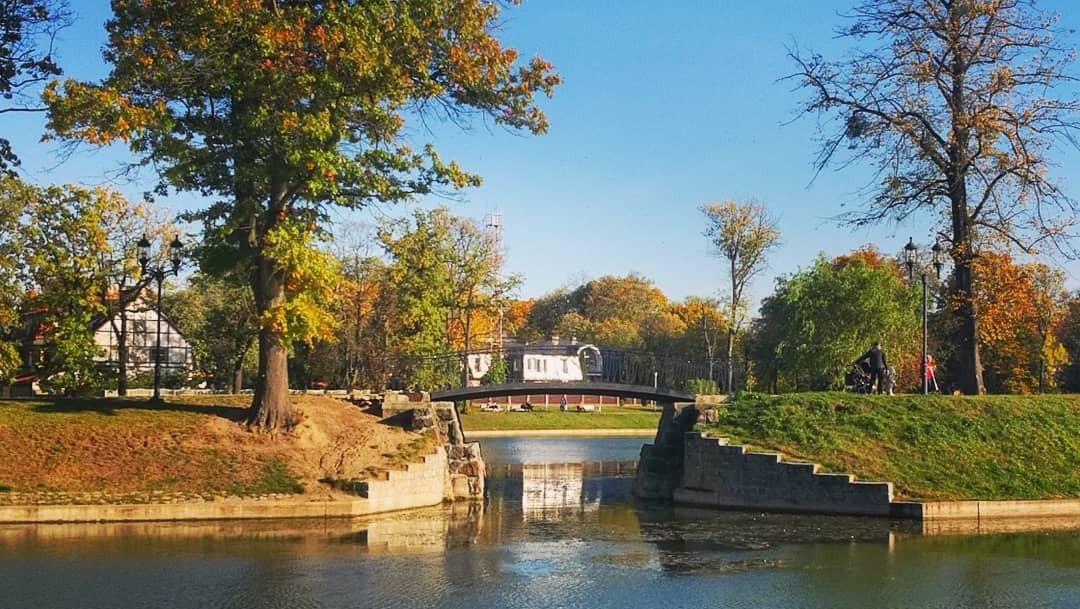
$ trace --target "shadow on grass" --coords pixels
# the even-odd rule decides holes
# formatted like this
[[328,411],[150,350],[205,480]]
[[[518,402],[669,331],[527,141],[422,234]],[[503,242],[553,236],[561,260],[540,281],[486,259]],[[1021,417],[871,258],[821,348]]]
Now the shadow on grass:
[[236,422],[244,421],[248,413],[248,406],[190,403],[184,402],[143,400],[126,398],[103,398],[60,397],[44,399],[37,398],[32,401],[31,410],[40,413],[71,413],[94,412],[108,416],[115,416],[120,410],[140,410],[195,413],[216,416]]

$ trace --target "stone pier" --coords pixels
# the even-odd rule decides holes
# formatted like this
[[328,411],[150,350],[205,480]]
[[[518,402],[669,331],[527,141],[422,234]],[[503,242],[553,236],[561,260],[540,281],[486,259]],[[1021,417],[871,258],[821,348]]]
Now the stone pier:
[[486,469],[479,442],[465,442],[459,414],[452,402],[432,402],[427,392],[409,394],[388,392],[383,397],[381,416],[385,419],[392,419],[413,431],[435,435],[446,454],[446,473],[443,486],[443,498],[448,501],[478,500],[483,498]]

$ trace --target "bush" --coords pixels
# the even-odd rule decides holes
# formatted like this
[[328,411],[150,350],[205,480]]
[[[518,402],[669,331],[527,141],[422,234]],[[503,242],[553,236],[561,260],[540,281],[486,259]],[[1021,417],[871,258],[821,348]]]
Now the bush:
[[686,390],[701,395],[714,395],[719,393],[718,383],[712,379],[698,378],[688,379],[686,386]]

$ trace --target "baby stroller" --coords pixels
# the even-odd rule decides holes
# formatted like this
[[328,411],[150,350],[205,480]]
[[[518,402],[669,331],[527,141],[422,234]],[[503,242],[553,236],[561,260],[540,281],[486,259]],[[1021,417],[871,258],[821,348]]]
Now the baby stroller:
[[865,364],[855,364],[849,372],[845,374],[845,387],[849,390],[859,394],[868,394],[873,392],[873,385],[871,381],[871,376]]

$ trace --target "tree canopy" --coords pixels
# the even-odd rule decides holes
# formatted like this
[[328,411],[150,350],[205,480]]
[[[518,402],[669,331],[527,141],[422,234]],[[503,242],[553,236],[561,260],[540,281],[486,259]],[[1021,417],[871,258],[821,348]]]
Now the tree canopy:
[[1038,11],[1031,0],[867,0],[856,5],[837,34],[860,44],[847,58],[835,61],[797,49],[790,54],[798,66],[793,78],[810,96],[802,110],[818,117],[822,143],[816,163],[819,170],[830,164],[842,166],[867,159],[876,169],[875,179],[866,187],[864,205],[844,217],[857,225],[917,217],[934,222],[933,231],[947,242],[955,268],[952,290],[958,316],[955,366],[960,388],[969,394],[984,391],[978,345],[975,263],[978,233],[999,236],[1030,252],[1049,243],[1071,255],[1077,202],[1051,178],[1051,152],[1058,144],[1074,145],[1080,104],[1072,92],[1059,87],[1074,80],[1070,71],[1076,54],[1070,45],[1055,40],[1056,18]]
[[734,351],[735,335],[746,319],[746,307],[743,294],[750,280],[765,268],[767,253],[778,245],[780,234],[774,218],[770,217],[763,204],[753,201],[741,203],[729,199],[716,203],[708,203],[701,207],[706,219],[705,235],[710,241],[715,255],[725,261],[729,283],[728,300],[729,319],[724,390],[730,394],[734,389]]
[[[0,114],[44,110],[40,102],[32,93],[45,81],[61,73],[54,54],[53,44],[58,31],[70,23],[70,16],[66,4],[60,0],[0,0],[0,96],[4,101],[0,106]],[[0,172],[10,173],[19,161],[7,138],[0,137]]]
[[536,94],[551,94],[560,79],[540,57],[521,63],[515,50],[503,47],[494,34],[503,4],[490,0],[378,0],[371,2],[306,2],[278,0],[210,0],[190,3],[171,0],[115,2],[104,55],[113,68],[100,84],[69,80],[46,89],[50,129],[58,136],[102,145],[122,139],[142,161],[157,167],[162,187],[197,191],[216,201],[191,217],[204,221],[206,239],[248,270],[260,319],[259,366],[250,423],[272,429],[294,422],[287,394],[286,350],[297,324],[306,331],[318,327],[309,315],[288,319],[286,312],[316,311],[291,305],[318,282],[294,281],[293,273],[320,260],[283,244],[299,238],[310,244],[327,220],[328,206],[361,207],[372,202],[394,202],[435,190],[480,184],[480,178],[439,157],[430,143],[414,151],[406,127],[411,119],[433,115],[462,123],[479,114],[509,128],[544,133],[547,119],[533,101]]
[[873,249],[864,249],[830,261],[820,255],[810,268],[778,281],[776,292],[764,300],[751,340],[754,344],[757,374],[776,390],[817,390],[842,388],[845,373],[855,358],[866,350],[873,341],[882,341],[892,365],[898,368],[899,376],[910,384],[918,379],[919,353],[916,345],[919,323],[916,315],[918,298],[915,290],[906,285],[895,262],[884,258]]

